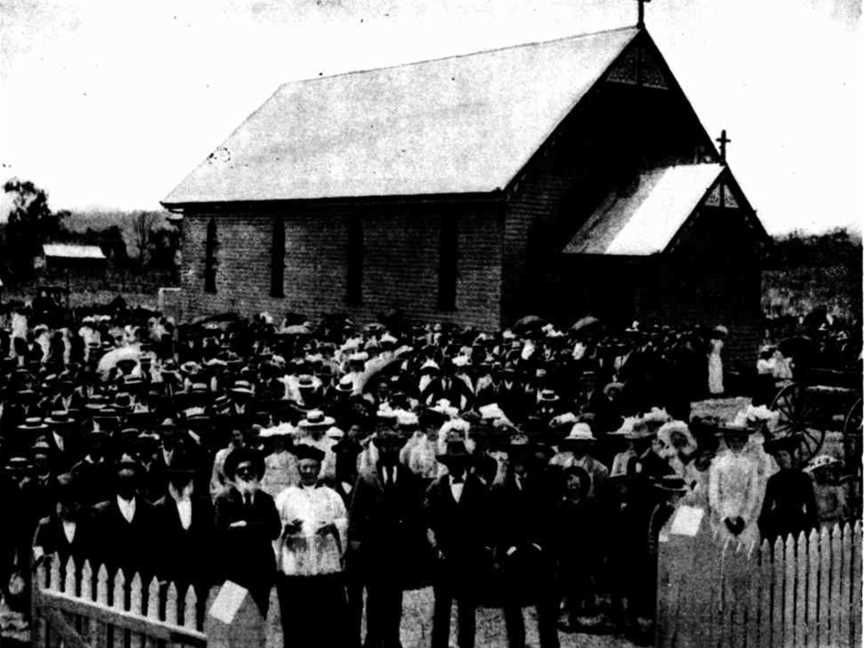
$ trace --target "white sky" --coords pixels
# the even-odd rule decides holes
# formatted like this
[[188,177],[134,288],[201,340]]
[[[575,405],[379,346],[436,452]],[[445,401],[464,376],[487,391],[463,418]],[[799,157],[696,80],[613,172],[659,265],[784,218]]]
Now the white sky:
[[[632,24],[636,13],[635,0],[196,0],[0,0],[0,176],[27,177],[48,190],[52,209],[89,207],[155,209],[167,193],[284,81],[479,50]],[[726,127],[731,138],[728,161],[770,232],[800,228],[816,231],[840,224],[860,227],[864,207],[861,156],[862,65],[861,0],[655,0],[646,6],[647,25],[710,134]]]

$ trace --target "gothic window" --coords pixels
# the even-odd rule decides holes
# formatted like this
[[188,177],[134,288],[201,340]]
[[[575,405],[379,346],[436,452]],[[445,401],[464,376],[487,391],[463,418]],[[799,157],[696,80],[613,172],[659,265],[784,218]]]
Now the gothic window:
[[212,217],[207,226],[206,235],[205,255],[204,266],[204,291],[210,293],[217,293],[216,281],[218,239],[217,226],[215,221]]
[[364,255],[364,236],[362,220],[359,216],[352,216],[348,222],[347,262],[346,303],[353,305],[358,305],[362,303],[363,267]]
[[442,217],[440,231],[438,280],[439,278],[438,295],[438,309],[447,311],[456,309],[456,295],[458,272],[458,223],[454,217]]
[[285,237],[284,223],[281,217],[275,216],[273,220],[272,242],[271,255],[271,271],[270,294],[273,297],[284,297]]

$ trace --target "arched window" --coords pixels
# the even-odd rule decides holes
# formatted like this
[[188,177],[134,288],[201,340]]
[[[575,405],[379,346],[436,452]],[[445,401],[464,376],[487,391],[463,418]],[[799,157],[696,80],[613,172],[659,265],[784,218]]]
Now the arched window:
[[438,290],[438,306],[439,310],[451,311],[456,309],[456,299],[458,272],[458,241],[459,235],[456,217],[446,216],[441,219],[439,247]]
[[207,226],[206,237],[204,267],[204,291],[210,293],[217,293],[216,281],[218,240],[218,234],[215,219],[211,218]]
[[351,216],[348,225],[347,265],[346,302],[351,305],[358,305],[362,303],[364,240],[363,224],[360,216]]
[[271,276],[270,295],[273,297],[284,297],[285,239],[285,235],[284,222],[280,216],[273,217],[273,224],[271,258]]

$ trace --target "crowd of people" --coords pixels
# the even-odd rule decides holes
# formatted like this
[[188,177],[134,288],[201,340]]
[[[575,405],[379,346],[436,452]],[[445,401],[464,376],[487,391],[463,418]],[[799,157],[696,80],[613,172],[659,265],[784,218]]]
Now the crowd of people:
[[510,647],[525,646],[524,605],[535,605],[541,647],[558,646],[559,632],[619,630],[648,641],[655,603],[657,535],[682,499],[704,506],[717,533],[744,544],[850,519],[861,508],[840,459],[825,454],[799,466],[796,439],[769,437],[774,414],[764,407],[750,407],[730,422],[690,419],[691,402],[722,388],[722,345],[726,329],[638,325],[613,333],[589,317],[565,332],[532,317],[496,334],[445,325],[412,325],[395,318],[361,327],[341,316],[315,323],[229,317],[180,326],[158,313],[115,307],[74,313],[41,301],[8,309],[0,327],[0,501],[6,519],[0,541],[0,585],[8,601],[26,595],[29,570],[41,560],[89,562],[202,592],[229,579],[247,589],[264,618],[275,586],[283,627],[293,646],[398,647],[404,590],[433,587],[432,648],[450,646],[450,606],[457,605],[459,647],[473,646],[477,606],[502,607]]

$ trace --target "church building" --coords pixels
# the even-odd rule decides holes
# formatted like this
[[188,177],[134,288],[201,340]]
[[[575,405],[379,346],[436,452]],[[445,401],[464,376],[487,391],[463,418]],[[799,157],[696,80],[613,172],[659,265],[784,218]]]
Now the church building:
[[644,25],[391,67],[285,83],[164,199],[164,207],[183,214],[183,289],[186,317],[221,311],[322,314],[344,311],[362,323],[394,308],[417,320],[453,322],[496,330],[529,313],[548,317],[564,326],[589,313],[621,326],[634,320],[722,324],[731,330],[727,350],[752,357],[759,338],[760,306],[759,253],[766,233],[725,160],[725,132],[718,152]]

